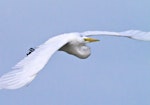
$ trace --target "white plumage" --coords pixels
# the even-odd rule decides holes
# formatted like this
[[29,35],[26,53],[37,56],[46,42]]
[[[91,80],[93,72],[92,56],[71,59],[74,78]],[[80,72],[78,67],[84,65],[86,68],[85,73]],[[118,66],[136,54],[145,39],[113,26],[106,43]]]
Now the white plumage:
[[50,58],[56,51],[60,50],[64,51],[68,53],[76,56],[83,59],[88,57],[90,54],[90,48],[87,46],[86,45],[87,43],[92,42],[99,41],[96,39],[90,38],[87,36],[100,35],[117,36],[126,37],[139,40],[150,41],[150,32],[144,32],[136,30],[128,30],[130,31],[118,32],[99,31],[88,31],[81,33],[69,33],[56,36],[52,38],[51,38],[43,44],[36,48],[32,53],[27,56],[13,67],[11,71],[5,74],[0,77],[0,89],[15,89],[20,88],[28,84],[35,78],[39,71],[43,69],[43,68],[47,63]]

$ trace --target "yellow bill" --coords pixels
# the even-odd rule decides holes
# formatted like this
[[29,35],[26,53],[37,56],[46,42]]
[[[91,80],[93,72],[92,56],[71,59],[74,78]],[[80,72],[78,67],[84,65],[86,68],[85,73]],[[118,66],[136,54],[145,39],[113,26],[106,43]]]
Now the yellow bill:
[[100,40],[92,38],[90,38],[88,37],[83,39],[87,42],[95,42],[100,41]]

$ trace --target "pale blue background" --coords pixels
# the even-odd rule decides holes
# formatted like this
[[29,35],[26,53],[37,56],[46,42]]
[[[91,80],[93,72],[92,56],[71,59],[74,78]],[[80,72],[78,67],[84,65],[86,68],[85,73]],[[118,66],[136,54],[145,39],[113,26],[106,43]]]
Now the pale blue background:
[[[16,90],[0,90],[0,105],[150,105],[150,42],[145,42],[133,40],[125,38],[111,37],[95,37],[100,39],[101,42],[90,44],[92,48],[92,54],[88,59],[82,60],[62,52],[57,52],[52,58],[48,64],[32,83],[27,87]],[[14,65],[24,57],[30,47],[34,47],[39,45],[51,37],[62,33],[71,32],[79,32],[93,30],[124,31],[130,29],[138,29],[144,31],[150,31],[150,0],[1,0],[0,3],[0,75],[11,70],[11,67]]]

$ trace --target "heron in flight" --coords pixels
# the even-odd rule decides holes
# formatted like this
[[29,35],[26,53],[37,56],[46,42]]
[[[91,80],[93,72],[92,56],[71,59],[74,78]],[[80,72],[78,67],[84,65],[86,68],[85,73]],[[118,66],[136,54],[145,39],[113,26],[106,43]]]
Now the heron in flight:
[[130,31],[119,32],[99,31],[88,31],[80,33],[77,32],[71,33],[62,34],[51,38],[43,44],[39,46],[34,49],[32,48],[25,58],[18,63],[13,67],[11,71],[5,74],[0,77],[0,89],[17,89],[27,85],[31,82],[44,67],[53,54],[57,51],[64,51],[79,58],[83,59],[87,58],[91,54],[90,49],[87,45],[89,43],[100,41],[97,39],[91,38],[91,36],[100,35],[116,36],[121,37],[125,37],[133,39],[146,41],[150,41],[150,32],[144,32],[137,30],[128,30]]

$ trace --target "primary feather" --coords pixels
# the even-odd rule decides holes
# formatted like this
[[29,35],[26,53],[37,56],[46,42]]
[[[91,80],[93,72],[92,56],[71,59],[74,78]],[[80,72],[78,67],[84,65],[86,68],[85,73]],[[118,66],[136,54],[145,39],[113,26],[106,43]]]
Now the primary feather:
[[145,32],[138,30],[129,30],[127,31],[120,32],[116,32],[102,31],[88,31],[81,33],[81,35],[86,36],[100,35],[109,36],[114,36],[123,37],[127,37],[133,39],[146,41],[150,41],[150,32]]
[[16,89],[24,86],[28,84],[35,78],[37,74],[47,63],[50,57],[59,49],[70,41],[73,37],[77,37],[79,35],[73,34],[71,34],[66,36],[66,34],[64,34],[52,38],[47,41],[43,44],[39,46],[36,50],[22,60],[11,69],[13,70],[3,75],[0,79],[0,89]]

